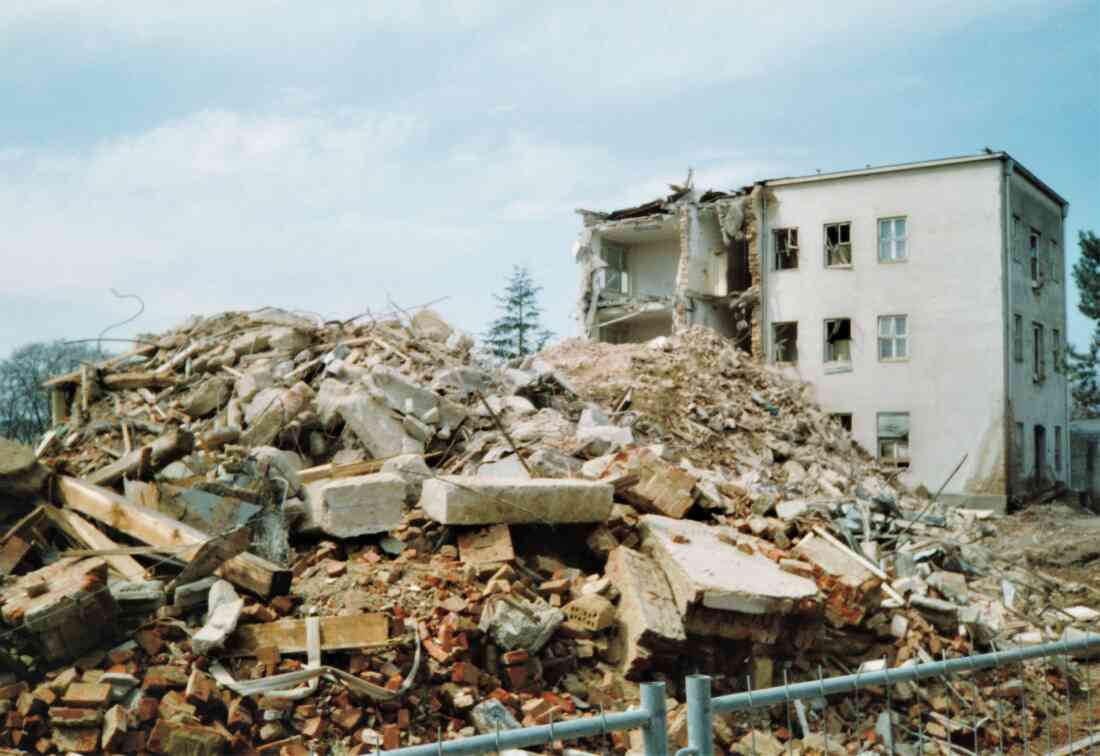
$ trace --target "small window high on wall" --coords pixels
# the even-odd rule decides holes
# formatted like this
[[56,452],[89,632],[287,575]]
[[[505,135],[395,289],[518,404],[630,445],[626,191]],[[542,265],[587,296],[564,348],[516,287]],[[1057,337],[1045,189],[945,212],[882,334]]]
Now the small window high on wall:
[[908,469],[910,465],[909,426],[909,413],[893,412],[879,412],[877,418],[878,459],[882,464],[896,467],[900,469]]

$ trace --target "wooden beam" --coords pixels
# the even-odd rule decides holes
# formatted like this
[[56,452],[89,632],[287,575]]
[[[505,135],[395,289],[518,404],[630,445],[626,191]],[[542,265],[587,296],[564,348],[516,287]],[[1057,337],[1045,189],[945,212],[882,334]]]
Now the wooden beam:
[[[305,620],[288,619],[267,623],[240,625],[226,643],[225,654],[232,656],[253,656],[258,648],[277,647],[282,654],[303,653],[307,650]],[[388,616],[378,613],[369,613],[352,616],[324,617],[320,619],[320,642],[322,651],[354,650],[384,644],[389,640]]]
[[102,380],[104,387],[109,390],[126,390],[152,387],[163,388],[177,385],[178,381],[173,375],[168,375],[151,372],[126,372],[106,375]]
[[149,445],[134,450],[117,461],[87,476],[87,480],[96,485],[110,485],[129,475],[140,473],[150,474],[189,454],[194,449],[194,437],[189,431],[178,429],[164,434]]
[[19,520],[0,540],[0,576],[8,575],[22,560],[30,551],[35,542],[34,533],[29,533],[45,514],[41,506],[36,508]]
[[[112,367],[133,356],[144,356],[154,353],[159,347],[155,344],[146,344],[128,352],[114,357],[96,365],[96,369],[106,369]],[[50,388],[81,383],[81,374],[79,369],[46,380],[41,385],[45,388]]]
[[[106,551],[113,550],[117,552],[119,548],[117,544],[92,524],[75,512],[61,509],[49,504],[42,504],[45,514],[62,530],[76,541],[85,545],[88,549]],[[110,567],[127,579],[136,581],[145,580],[146,569],[129,555],[114,553],[109,554],[103,553],[104,559]]]
[[343,464],[327,464],[303,469],[298,472],[298,477],[303,484],[325,479],[331,479],[363,475],[378,472],[382,467],[384,460],[367,460],[365,461]]
[[[64,476],[58,479],[57,490],[65,505],[145,543],[156,546],[195,546],[179,554],[182,560],[188,562],[194,557],[200,545],[209,539],[208,534],[164,515],[131,502],[109,489],[75,478]],[[263,597],[285,594],[289,589],[292,575],[289,570],[246,551],[226,562],[216,573],[238,586]]]

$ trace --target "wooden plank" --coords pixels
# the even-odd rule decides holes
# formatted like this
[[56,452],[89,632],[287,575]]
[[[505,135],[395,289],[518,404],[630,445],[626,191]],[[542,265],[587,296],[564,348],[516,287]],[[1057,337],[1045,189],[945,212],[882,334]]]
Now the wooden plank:
[[[140,541],[154,546],[195,546],[196,548],[182,552],[180,558],[187,562],[194,558],[198,546],[210,538],[206,533],[129,501],[111,490],[68,476],[58,478],[57,488],[62,501],[70,508],[95,519]],[[244,552],[225,563],[216,573],[238,586],[264,597],[286,593],[290,587],[291,571],[248,552]]]
[[103,385],[109,390],[127,390],[152,387],[163,388],[176,385],[177,381],[174,376],[149,372],[125,372],[106,375],[102,380]]
[[369,474],[381,470],[384,460],[368,460],[364,461],[344,464],[326,464],[305,469],[298,471],[298,477],[303,484],[325,479],[348,477]]
[[165,434],[157,439],[151,444],[130,452],[117,461],[87,476],[87,480],[96,485],[110,485],[129,475],[137,473],[151,474],[190,453],[194,447],[194,436],[188,431],[180,429]]
[[[304,653],[306,649],[306,637],[305,620],[288,619],[269,623],[240,625],[226,643],[225,653],[232,656],[253,656],[257,650],[266,647],[277,647],[281,653]],[[389,639],[388,618],[385,614],[369,613],[360,615],[320,618],[320,639],[322,651],[353,650],[383,644]]]
[[203,578],[215,572],[222,564],[246,551],[250,543],[250,533],[247,527],[241,526],[227,533],[211,538],[202,544],[184,569],[170,584],[168,590],[171,591],[175,586],[190,583]]
[[[90,522],[75,512],[65,510],[46,504],[43,508],[47,516],[60,528],[80,543],[93,550],[118,550],[118,545]],[[118,573],[129,580],[144,580],[146,569],[129,555],[116,554],[104,554],[106,562]]]
[[1047,752],[1046,756],[1066,756],[1100,743],[1100,733],[1094,733],[1054,750]]
[[[112,367],[133,356],[144,356],[154,353],[159,347],[155,344],[145,344],[131,351],[107,360],[97,365],[97,369],[106,369]],[[41,385],[46,389],[80,383],[81,374],[79,369],[46,380]]]
[[41,507],[37,507],[9,529],[0,542],[0,576],[7,575],[17,566],[31,549],[34,543],[34,534],[29,532],[41,521],[45,513]]
[[[101,588],[106,586],[106,562],[101,559],[84,559],[80,560],[60,560],[46,567],[22,576],[0,595],[3,600],[2,617],[10,626],[19,624],[27,612],[36,612],[53,605],[84,587],[89,576],[94,576]],[[45,582],[49,590],[36,596],[28,595],[27,586]]]

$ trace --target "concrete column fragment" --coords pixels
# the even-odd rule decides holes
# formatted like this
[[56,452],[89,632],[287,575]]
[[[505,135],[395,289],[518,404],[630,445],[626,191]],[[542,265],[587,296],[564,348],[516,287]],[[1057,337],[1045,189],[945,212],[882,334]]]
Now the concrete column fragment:
[[420,506],[429,517],[444,524],[475,525],[506,523],[572,523],[605,522],[612,508],[613,485],[590,481],[559,479],[497,479],[477,477],[443,476],[425,481]]
[[389,531],[401,525],[407,488],[406,482],[399,474],[384,472],[380,473],[316,482],[307,485],[307,515],[302,530],[319,530],[335,537],[346,538]]

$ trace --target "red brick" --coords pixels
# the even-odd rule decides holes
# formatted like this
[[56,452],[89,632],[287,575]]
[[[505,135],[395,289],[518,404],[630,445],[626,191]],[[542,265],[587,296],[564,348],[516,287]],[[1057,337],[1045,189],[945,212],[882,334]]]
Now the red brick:
[[388,724],[383,726],[382,738],[383,736],[383,750],[394,750],[400,748],[401,735],[401,731],[399,726],[395,724]]

